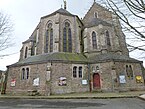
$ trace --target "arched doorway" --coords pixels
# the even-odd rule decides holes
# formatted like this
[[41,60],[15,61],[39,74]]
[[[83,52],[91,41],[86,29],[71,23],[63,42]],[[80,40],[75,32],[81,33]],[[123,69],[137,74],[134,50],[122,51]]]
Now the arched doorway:
[[100,79],[100,75],[98,73],[94,73],[93,76],[93,88],[96,89],[100,89],[101,88]]

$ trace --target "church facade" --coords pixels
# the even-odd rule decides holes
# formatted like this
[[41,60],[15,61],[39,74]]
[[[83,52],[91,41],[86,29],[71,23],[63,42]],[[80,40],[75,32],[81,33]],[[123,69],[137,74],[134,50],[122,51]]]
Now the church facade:
[[42,95],[58,94],[67,93],[79,92],[98,91],[119,91],[140,90],[144,89],[143,69],[142,62],[135,59],[129,57],[129,53],[126,45],[125,36],[122,31],[120,23],[117,17],[111,12],[95,2],[94,2],[88,11],[83,19],[81,19],[76,15],[72,14],[65,9],[61,8],[54,12],[48,15],[41,17],[40,21],[36,28],[33,32],[29,39],[23,42],[22,50],[21,48],[20,53],[20,58],[18,62],[14,64],[7,66],[8,70],[7,71],[8,75],[6,92],[13,94],[26,94],[30,91],[38,91]]

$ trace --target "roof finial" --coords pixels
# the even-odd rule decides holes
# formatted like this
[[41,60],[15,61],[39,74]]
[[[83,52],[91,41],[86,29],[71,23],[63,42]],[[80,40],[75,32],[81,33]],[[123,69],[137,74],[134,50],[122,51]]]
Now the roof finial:
[[96,0],[93,1],[96,2]]
[[62,0],[64,1],[64,9],[66,9],[66,0]]

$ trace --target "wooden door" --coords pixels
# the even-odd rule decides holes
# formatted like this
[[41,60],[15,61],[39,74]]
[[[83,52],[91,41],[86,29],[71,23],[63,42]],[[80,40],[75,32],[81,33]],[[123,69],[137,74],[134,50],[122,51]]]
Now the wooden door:
[[100,75],[97,73],[96,72],[93,76],[93,88],[95,88],[100,89],[101,85],[100,84]]

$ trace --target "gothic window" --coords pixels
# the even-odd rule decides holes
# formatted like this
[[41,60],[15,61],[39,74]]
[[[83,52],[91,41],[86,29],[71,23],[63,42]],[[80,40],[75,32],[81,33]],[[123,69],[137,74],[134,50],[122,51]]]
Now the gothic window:
[[133,73],[132,66],[130,65],[126,65],[126,72],[127,76],[129,79],[133,79]]
[[126,73],[129,78],[129,69],[127,64],[126,66]]
[[82,78],[82,66],[79,67],[79,73],[78,71],[79,77],[80,78]]
[[67,50],[67,39],[66,32],[66,28],[64,28],[63,31],[63,52],[66,52]]
[[47,54],[48,50],[48,40],[49,42],[48,37],[48,30],[46,30],[46,40],[45,38],[46,42],[46,43],[45,47],[46,45],[45,51]]
[[77,67],[75,65],[73,68],[73,78],[76,78],[77,76]]
[[69,27],[68,32],[68,51],[71,52],[72,52],[72,38],[71,33],[71,29]]
[[46,43],[45,41],[45,53],[48,53],[48,51],[51,52],[53,52],[53,32],[52,23],[49,23],[47,26],[46,34],[45,39]]
[[133,79],[133,73],[132,66],[130,64],[129,66],[130,78],[131,79]]
[[26,79],[29,79],[29,68],[26,68]]
[[24,58],[27,58],[28,51],[28,47],[25,48],[25,53]]
[[66,22],[65,21],[65,25],[63,29],[63,52],[72,52],[72,36],[71,32],[70,23]]
[[50,34],[50,52],[53,52],[53,29],[51,27]]
[[93,49],[97,49],[97,42],[96,38],[96,34],[93,30],[92,35],[92,43]]
[[21,79],[24,80],[25,78],[25,69],[23,67],[21,75]]
[[105,33],[106,37],[106,40],[107,46],[111,46],[110,37],[108,29]]

